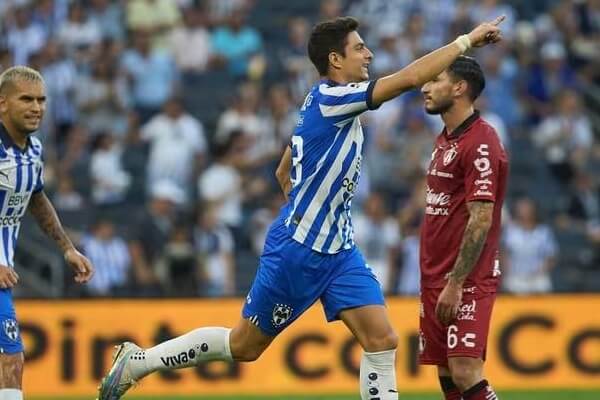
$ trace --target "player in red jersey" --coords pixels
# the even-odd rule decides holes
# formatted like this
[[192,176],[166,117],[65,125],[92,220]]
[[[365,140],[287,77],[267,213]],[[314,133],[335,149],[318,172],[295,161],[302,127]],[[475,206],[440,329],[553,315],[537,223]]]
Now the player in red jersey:
[[496,131],[480,117],[473,104],[485,86],[485,78],[477,60],[461,55],[448,69],[422,87],[426,111],[430,114],[440,114],[446,126],[436,141],[427,175],[426,209],[421,234],[420,265],[421,269],[420,364],[437,365],[440,382],[446,400],[496,400],[497,396],[483,375],[488,330],[500,274],[498,256],[502,204],[505,196],[509,162]]

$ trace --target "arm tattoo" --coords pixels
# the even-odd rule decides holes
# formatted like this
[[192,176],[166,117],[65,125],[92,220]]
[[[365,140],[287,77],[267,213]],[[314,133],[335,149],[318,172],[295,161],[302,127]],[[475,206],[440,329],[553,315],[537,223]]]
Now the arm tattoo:
[[57,214],[49,199],[47,197],[43,190],[36,193],[32,194],[28,207],[28,209],[34,217],[37,223],[47,236],[54,240],[63,252],[63,253],[74,247],[72,242],[66,234],[61,224]]
[[470,216],[463,237],[459,253],[453,269],[447,276],[451,279],[462,284],[474,267],[478,261],[487,238],[487,234],[491,226],[494,203],[481,201],[474,201],[467,203]]

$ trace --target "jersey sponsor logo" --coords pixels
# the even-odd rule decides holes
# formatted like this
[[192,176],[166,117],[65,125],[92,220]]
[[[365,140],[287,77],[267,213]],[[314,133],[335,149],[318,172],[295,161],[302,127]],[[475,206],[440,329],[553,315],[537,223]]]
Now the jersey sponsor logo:
[[7,205],[10,207],[17,207],[24,206],[27,202],[29,198],[29,194],[20,195],[18,194],[14,194],[16,195],[11,195],[8,200]]
[[272,322],[275,327],[279,327],[285,324],[290,318],[292,314],[293,310],[290,306],[283,304],[277,303],[274,308],[272,315]]
[[4,217],[0,217],[0,226],[12,226],[20,224],[21,218],[20,216],[2,216]]
[[449,216],[449,211],[448,207],[451,201],[451,196],[443,192],[436,193],[434,190],[427,186],[426,196],[426,200],[427,206],[425,211],[427,215],[444,216]]
[[448,178],[450,179],[454,178],[454,174],[446,172],[435,170],[437,169],[433,169],[432,171],[431,169],[430,175],[436,176],[444,178]]
[[496,277],[501,275],[500,263],[499,259],[495,259],[494,262],[492,274],[493,277]]
[[426,200],[427,204],[432,205],[441,206],[450,205],[451,196],[443,192],[438,193],[434,192],[434,190],[427,186],[426,196]]
[[459,306],[458,314],[456,318],[458,320],[465,320],[476,321],[475,316],[476,309],[477,305],[476,300],[473,299],[472,301],[468,303],[464,303]]
[[479,145],[477,152],[480,156],[480,157],[474,160],[474,165],[477,170],[480,174],[480,178],[474,181],[474,183],[477,189],[473,195],[478,196],[492,197],[493,195],[490,189],[492,183],[487,177],[494,173],[489,159],[489,145],[484,143]]
[[17,342],[19,338],[19,329],[17,321],[14,319],[7,319],[2,322],[2,323],[5,335],[13,342]]

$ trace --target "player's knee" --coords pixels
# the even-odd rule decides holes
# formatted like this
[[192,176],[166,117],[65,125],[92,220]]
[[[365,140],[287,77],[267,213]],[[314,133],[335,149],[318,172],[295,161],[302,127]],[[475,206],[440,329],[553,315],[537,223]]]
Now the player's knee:
[[381,351],[392,350],[397,348],[399,339],[397,334],[392,330],[380,335],[367,335],[363,340],[363,347],[365,351],[370,352],[376,352]]
[[479,382],[482,378],[480,369],[478,367],[472,366],[467,363],[458,365],[451,368],[451,373],[452,379],[455,384],[461,392],[463,392]]

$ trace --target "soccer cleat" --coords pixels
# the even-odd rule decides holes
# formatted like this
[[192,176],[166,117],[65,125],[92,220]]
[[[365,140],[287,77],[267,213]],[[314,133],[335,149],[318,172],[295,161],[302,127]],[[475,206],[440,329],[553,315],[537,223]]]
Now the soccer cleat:
[[113,363],[111,368],[107,375],[102,380],[98,389],[99,393],[97,400],[119,400],[130,388],[134,387],[137,383],[132,377],[128,363],[132,354],[141,350],[141,348],[135,344],[130,342],[125,342],[116,347],[116,351],[113,357]]

